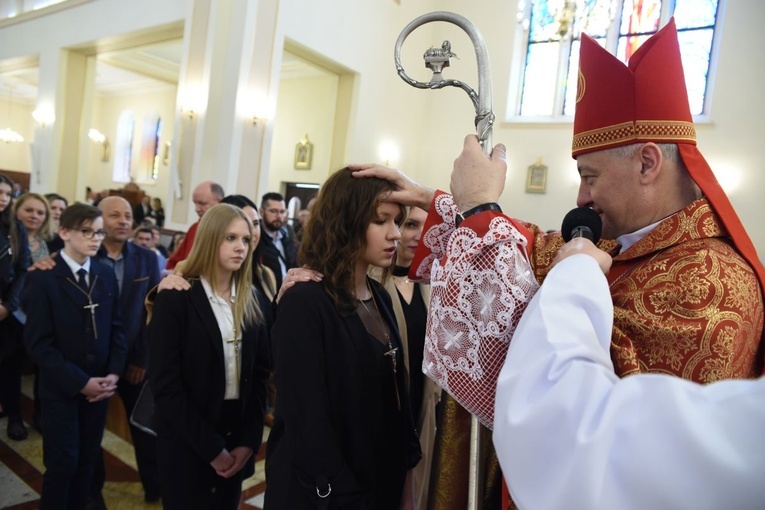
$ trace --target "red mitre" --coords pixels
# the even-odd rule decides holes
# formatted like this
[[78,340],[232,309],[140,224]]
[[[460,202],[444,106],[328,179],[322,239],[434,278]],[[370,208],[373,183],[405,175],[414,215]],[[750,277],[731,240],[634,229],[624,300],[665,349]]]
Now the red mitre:
[[690,174],[721,220],[735,245],[757,274],[761,288],[765,290],[765,269],[757,256],[756,249],[708,164],[696,147],[696,135],[688,101],[675,22],[673,17],[669,23],[646,41],[632,56],[627,66],[599,45],[593,38],[582,34],[572,153],[574,158],[581,154],[640,142],[675,143]]

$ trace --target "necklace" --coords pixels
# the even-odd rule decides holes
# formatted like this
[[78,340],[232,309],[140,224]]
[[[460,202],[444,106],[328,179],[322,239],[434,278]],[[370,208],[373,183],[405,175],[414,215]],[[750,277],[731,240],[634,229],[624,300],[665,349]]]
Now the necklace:
[[[232,338],[225,340],[225,343],[233,344],[234,348],[235,362],[235,374],[238,387],[240,380],[239,371],[240,359],[239,361],[240,351],[240,347],[242,339],[237,335],[237,330],[233,316],[233,311],[229,305],[229,309],[232,317],[229,317],[229,315],[216,297],[215,293],[213,292],[211,299],[218,308],[223,316],[224,316],[232,329]],[[225,300],[222,296],[217,296],[218,297]]]
[[87,292],[77,283],[73,280],[67,276],[66,280],[74,286],[78,290],[87,297],[88,305],[83,306],[84,309],[89,310],[91,314],[92,324],[94,335],[94,339],[98,339],[95,313],[96,315],[96,308],[100,305],[97,303],[93,303],[92,297],[92,293],[98,279],[98,275],[95,276]]
[[392,372],[394,385],[396,396],[397,409],[400,411],[401,407],[399,391],[397,383],[397,360],[396,355],[399,347],[393,347],[389,332],[386,328],[382,319],[377,303],[369,285],[368,280],[366,284],[369,291],[374,308],[375,313],[372,312],[363,300],[357,300],[362,304],[368,315],[375,318],[387,344],[389,350],[383,356],[390,357],[392,365]]

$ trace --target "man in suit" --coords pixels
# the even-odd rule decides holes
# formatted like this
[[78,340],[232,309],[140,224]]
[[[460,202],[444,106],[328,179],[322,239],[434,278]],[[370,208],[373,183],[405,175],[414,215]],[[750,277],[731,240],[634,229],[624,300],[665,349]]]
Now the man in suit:
[[283,196],[278,193],[271,192],[263,195],[260,209],[261,223],[263,229],[258,248],[261,258],[261,263],[271,269],[276,277],[278,289],[281,285],[282,281],[287,272],[291,268],[297,267],[296,252],[294,244],[285,231],[283,218],[286,213],[286,204]]
[[[151,250],[128,242],[133,220],[130,204],[123,197],[111,196],[102,200],[98,206],[103,214],[104,241],[95,258],[104,265],[113,268],[119,287],[119,300],[125,326],[125,334],[128,350],[126,369],[117,391],[125,407],[126,415],[130,416],[144,384],[148,359],[148,348],[145,331],[146,316],[144,298],[148,291],[158,284],[160,277],[157,255]],[[156,441],[154,437],[131,425],[130,429],[139,473],[147,501],[157,501],[159,497],[159,486],[156,464]],[[103,508],[101,494],[105,477],[102,455],[95,465],[91,502],[95,508]]]
[[24,340],[31,359],[39,368],[39,393],[45,418],[43,422],[43,456],[45,468],[40,508],[83,508],[92,479],[93,464],[98,456],[105,423],[108,398],[113,395],[125,365],[127,350],[121,318],[118,285],[113,271],[94,258],[103,237],[101,211],[91,206],[76,203],[61,214],[59,232],[66,246],[54,259],[55,265],[50,271],[35,271],[29,274],[24,299],[27,318]]

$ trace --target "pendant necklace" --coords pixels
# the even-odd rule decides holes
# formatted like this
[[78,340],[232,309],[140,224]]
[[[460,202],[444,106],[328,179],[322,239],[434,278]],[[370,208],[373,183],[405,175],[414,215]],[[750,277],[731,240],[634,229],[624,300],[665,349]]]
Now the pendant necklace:
[[399,347],[393,347],[391,339],[388,330],[385,328],[377,303],[367,280],[366,284],[369,291],[376,314],[371,311],[363,300],[358,300],[362,305],[369,316],[375,317],[389,349],[384,355],[391,358],[393,379],[396,396],[397,409],[401,411],[401,405],[399,391],[397,381],[397,360],[396,355]]
[[67,276],[66,280],[74,286],[78,290],[85,295],[88,301],[88,305],[83,306],[83,308],[89,310],[91,314],[92,324],[94,335],[94,339],[98,341],[97,329],[96,324],[95,309],[100,305],[97,303],[93,303],[92,298],[92,293],[98,279],[98,275],[95,275],[93,281],[90,286],[87,292],[77,283],[73,280]]
[[223,307],[218,301],[217,297],[224,299],[213,292],[211,298],[213,302],[218,308],[224,316],[232,328],[232,338],[224,340],[227,344],[233,344],[235,357],[235,370],[237,386],[239,385],[240,379],[239,371],[240,359],[240,347],[242,339],[238,337],[236,325],[234,323],[234,312],[229,305],[229,309],[233,318],[230,318]]

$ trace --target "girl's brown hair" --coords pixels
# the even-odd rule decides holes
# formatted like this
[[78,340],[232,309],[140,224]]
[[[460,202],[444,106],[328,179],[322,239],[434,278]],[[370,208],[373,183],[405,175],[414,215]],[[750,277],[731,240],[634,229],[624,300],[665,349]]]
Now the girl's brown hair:
[[[361,257],[366,246],[366,232],[369,225],[376,217],[377,209],[389,192],[395,189],[394,185],[387,181],[376,178],[354,178],[350,169],[346,167],[332,174],[322,186],[316,202],[313,206],[300,248],[299,257],[300,262],[323,274],[325,289],[333,300],[340,315],[348,315],[356,309],[357,303],[354,291],[354,272],[357,261]],[[386,268],[382,273],[386,278],[392,268]],[[397,222],[404,216],[402,210]]]

